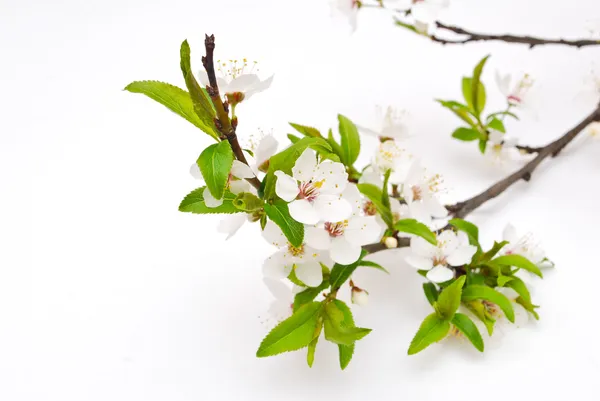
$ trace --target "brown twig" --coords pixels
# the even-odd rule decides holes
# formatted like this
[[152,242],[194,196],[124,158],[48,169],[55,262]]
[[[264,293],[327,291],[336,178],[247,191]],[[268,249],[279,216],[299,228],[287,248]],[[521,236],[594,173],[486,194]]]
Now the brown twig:
[[545,147],[534,147],[521,145],[517,145],[516,148],[522,152],[528,154],[539,153]]
[[573,46],[579,48],[587,46],[591,46],[600,45],[600,39],[581,39],[577,40],[557,39],[547,39],[528,36],[520,36],[507,34],[503,35],[487,34],[476,33],[462,28],[435,21],[435,26],[440,29],[449,31],[459,35],[466,35],[465,39],[446,39],[433,35],[429,36],[433,41],[444,44],[463,44],[478,41],[501,41],[509,43],[514,43],[527,44],[531,48],[541,45],[549,45],[551,44]]
[[[206,55],[202,57],[202,62],[208,76],[209,84],[206,88],[208,93],[215,108],[217,117],[215,123],[222,135],[222,139],[226,139],[230,144],[236,159],[245,164],[249,165],[237,138],[236,131],[237,120],[230,120],[227,108],[220,95],[215,72],[213,57],[215,46],[215,39],[214,35],[205,35],[205,45]],[[257,189],[260,187],[260,181],[255,177],[253,177],[246,180]]]
[[[595,110],[577,125],[561,137],[547,145],[537,149],[537,156],[520,169],[514,173],[493,185],[481,193],[467,200],[451,205],[445,206],[453,217],[463,218],[486,202],[496,197],[520,180],[529,181],[533,172],[544,159],[557,156],[571,141],[591,123],[595,121],[600,121],[600,103]],[[369,252],[372,253],[387,249],[384,244],[379,243],[362,247]],[[397,247],[405,247],[410,245],[410,240],[406,238],[397,238],[399,242]]]

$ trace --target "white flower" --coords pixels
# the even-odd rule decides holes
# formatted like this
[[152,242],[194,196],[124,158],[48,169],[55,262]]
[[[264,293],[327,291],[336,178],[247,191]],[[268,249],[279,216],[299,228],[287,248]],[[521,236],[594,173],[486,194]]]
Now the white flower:
[[279,227],[274,223],[268,221],[262,233],[263,237],[280,249],[266,260],[263,265],[263,272],[265,276],[277,279],[286,278],[294,268],[297,278],[308,286],[315,287],[322,283],[322,268],[319,262],[326,261],[320,252],[305,244],[296,247],[289,243]]
[[534,240],[531,234],[528,234],[524,236],[519,236],[515,228],[512,224],[507,224],[503,231],[503,240],[509,242],[506,246],[502,248],[501,253],[504,255],[515,254],[520,255],[528,259],[536,265],[542,263],[546,257],[545,252]]
[[437,197],[442,181],[440,175],[429,175],[419,162],[415,161],[412,165],[403,184],[402,193],[403,198],[407,202],[411,217],[427,225],[431,225],[432,221],[431,217],[440,218],[446,217],[448,213],[447,209],[441,204]]
[[356,0],[330,0],[329,2],[332,10],[336,13],[347,19],[350,26],[352,32],[356,31],[357,25],[357,18],[358,12],[360,5],[360,1]]
[[279,280],[276,280],[268,277],[264,277],[263,280],[265,284],[275,299],[271,303],[268,310],[269,314],[275,321],[279,322],[284,320],[291,316],[293,312],[294,295],[302,291],[306,288],[295,285],[291,288]]
[[[249,178],[254,176],[252,170],[246,165],[238,160],[234,160],[227,184],[227,189],[234,194],[251,191],[251,185],[244,179]],[[223,199],[214,198],[207,186],[203,192],[204,201],[207,207],[214,208],[221,206],[223,203]],[[195,179],[204,180],[198,165],[195,162],[190,168],[190,173]]]
[[[224,94],[235,103],[248,99],[255,94],[263,91],[270,87],[274,76],[272,75],[268,78],[261,81],[257,74],[254,73],[256,62],[252,63],[252,67],[248,68],[248,61],[244,58],[241,62],[237,60],[232,60],[227,63],[218,60],[216,64],[217,70],[220,76],[216,77],[220,93]],[[199,73],[199,79],[202,85],[209,86],[209,80],[206,71],[202,70]]]
[[278,196],[285,201],[289,202],[289,213],[296,221],[306,224],[316,224],[321,221],[342,221],[350,216],[352,212],[350,204],[340,196],[346,187],[348,175],[343,164],[326,160],[318,164],[315,152],[311,149],[307,148],[297,160],[292,170],[293,178],[281,171],[274,172],[277,178],[275,191]]
[[412,254],[406,257],[406,262],[412,266],[420,270],[428,270],[426,277],[434,283],[439,283],[447,281],[454,277],[454,271],[448,266],[461,266],[470,263],[473,256],[478,249],[474,246],[469,244],[466,234],[463,231],[456,233],[447,229],[437,236],[438,241],[437,245],[433,245],[420,237],[416,237],[411,240],[410,247]]
[[373,171],[382,175],[388,170],[391,170],[389,182],[394,184],[398,184],[404,181],[411,166],[412,155],[411,155],[403,149],[399,147],[395,141],[391,140],[387,140],[380,143],[376,150],[375,154],[372,161]]
[[352,287],[351,292],[351,302],[359,306],[366,306],[368,303],[368,296],[369,296],[368,292],[364,290],[357,287]]
[[510,74],[502,75],[496,70],[495,77],[497,85],[501,93],[505,96],[508,103],[513,106],[517,107],[521,107],[527,103],[527,95],[534,82],[532,78],[527,74],[525,74],[511,86],[512,78]]
[[358,130],[366,134],[381,138],[387,138],[395,140],[402,140],[409,137],[408,128],[402,121],[403,117],[403,113],[399,113],[397,110],[390,106],[388,106],[384,115],[380,107],[376,107],[377,116],[379,120],[379,124],[372,128],[365,127],[357,125]]
[[486,150],[486,155],[493,161],[500,164],[511,161],[516,159],[519,154],[517,147],[516,149],[517,142],[516,138],[504,135],[502,132],[495,130],[491,130],[488,139],[488,144]]

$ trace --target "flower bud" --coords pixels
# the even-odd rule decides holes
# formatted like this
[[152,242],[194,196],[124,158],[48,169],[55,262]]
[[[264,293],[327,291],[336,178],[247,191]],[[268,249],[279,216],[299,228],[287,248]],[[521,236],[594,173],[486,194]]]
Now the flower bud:
[[387,237],[384,239],[384,243],[387,248],[397,248],[398,246],[398,240],[394,237]]
[[359,306],[366,306],[368,303],[368,292],[364,290],[357,287],[352,287],[351,294],[351,302]]

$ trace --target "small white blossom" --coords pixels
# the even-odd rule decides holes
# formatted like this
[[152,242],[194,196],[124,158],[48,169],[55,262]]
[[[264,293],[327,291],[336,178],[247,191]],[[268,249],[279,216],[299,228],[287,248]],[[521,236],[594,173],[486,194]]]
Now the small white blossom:
[[488,142],[485,154],[494,162],[501,164],[515,160],[519,154],[519,150],[516,148],[517,142],[516,138],[508,136],[497,130],[491,130],[488,138]]
[[384,243],[386,247],[386,248],[390,249],[397,248],[398,246],[398,240],[394,237],[387,237],[384,239]]
[[440,174],[431,175],[421,166],[420,162],[415,161],[410,168],[403,185],[402,191],[402,195],[407,204],[411,217],[427,225],[432,225],[432,217],[439,218],[446,217],[448,213],[447,209],[443,206],[437,197],[442,183]]
[[545,252],[535,240],[531,234],[527,234],[523,236],[518,235],[515,227],[511,224],[507,224],[503,232],[503,240],[509,243],[502,248],[501,254],[505,255],[514,254],[520,255],[528,259],[536,265],[541,263],[545,260],[546,256]]
[[461,266],[470,263],[473,256],[478,249],[474,246],[469,244],[468,239],[465,233],[461,231],[457,233],[447,229],[437,236],[437,245],[432,244],[420,237],[414,237],[411,241],[410,245],[411,255],[407,256],[405,260],[410,265],[420,270],[427,270],[427,278],[434,283],[439,283],[447,281],[454,277],[454,271],[448,266]]
[[367,291],[364,290],[357,287],[352,287],[351,292],[351,302],[359,306],[366,306],[368,303],[368,299],[369,295]]
[[[263,91],[270,87],[274,76],[273,75],[262,81],[255,72],[256,62],[253,62],[251,68],[246,58],[241,61],[235,60],[230,60],[229,63],[218,60],[216,64],[216,69],[220,76],[216,77],[220,93],[224,94],[235,104],[248,99],[255,94]],[[209,80],[206,71],[202,70],[199,73],[199,80],[202,85],[209,86]]]
[[350,204],[340,196],[347,184],[348,175],[343,164],[327,160],[317,163],[316,153],[308,147],[297,160],[292,170],[292,177],[281,171],[274,172],[277,178],[275,190],[278,196],[289,204],[290,215],[297,221],[306,224],[316,224],[321,221],[342,221],[348,218],[352,212]]
[[309,287],[315,287],[321,284],[323,278],[322,273],[322,268],[320,262],[329,261],[318,251],[304,243],[297,247],[289,243],[282,231],[277,225],[269,220],[266,225],[262,233],[264,238],[279,249],[275,254],[266,259],[263,265],[263,272],[265,276],[277,279],[287,278],[293,268],[297,278]]
[[408,128],[403,122],[404,113],[399,112],[389,105],[384,114],[379,106],[376,108],[377,116],[379,123],[373,127],[366,127],[357,125],[358,130],[368,135],[386,139],[401,140],[405,139],[409,137]]
[[496,72],[495,77],[497,85],[501,93],[505,96],[508,103],[513,106],[518,107],[523,107],[527,102],[527,95],[534,82],[532,78],[527,74],[524,75],[512,85],[512,78],[510,74],[502,75],[497,71]]

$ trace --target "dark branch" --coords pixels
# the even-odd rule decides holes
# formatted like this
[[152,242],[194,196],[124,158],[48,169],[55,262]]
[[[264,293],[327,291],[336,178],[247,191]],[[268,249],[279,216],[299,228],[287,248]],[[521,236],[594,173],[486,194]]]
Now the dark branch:
[[[228,110],[220,95],[215,72],[213,57],[215,46],[215,39],[214,35],[205,35],[205,47],[206,55],[202,57],[202,62],[208,76],[209,84],[206,89],[215,108],[217,117],[214,125],[221,131],[221,139],[226,139],[230,144],[236,159],[245,164],[249,165],[237,138],[236,131],[237,120],[231,121],[229,117]],[[246,180],[257,189],[260,187],[260,181],[255,177]]]
[[479,41],[501,41],[511,43],[527,44],[531,48],[541,45],[565,45],[579,48],[587,46],[593,46],[600,45],[600,39],[581,39],[577,40],[555,39],[547,39],[528,36],[520,36],[507,34],[503,35],[487,34],[476,33],[459,27],[444,24],[440,22],[435,22],[435,26],[439,29],[446,30],[459,35],[465,35],[466,37],[462,39],[446,39],[433,35],[429,36],[433,41],[444,44],[462,44]]
[[530,154],[537,153],[539,153],[545,147],[533,147],[521,145],[517,145],[516,148],[522,152]]

